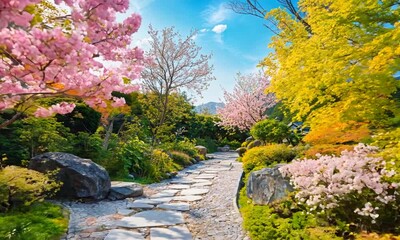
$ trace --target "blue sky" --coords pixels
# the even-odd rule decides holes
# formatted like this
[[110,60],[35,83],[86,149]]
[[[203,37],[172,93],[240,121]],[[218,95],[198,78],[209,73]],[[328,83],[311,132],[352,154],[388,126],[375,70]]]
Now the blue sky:
[[257,71],[256,67],[259,61],[263,59],[269,52],[267,45],[272,34],[262,25],[263,20],[250,16],[237,14],[226,8],[226,4],[230,1],[202,0],[131,0],[131,6],[129,12],[139,12],[142,16],[142,26],[138,33],[134,35],[133,43],[142,47],[145,49],[148,38],[147,32],[149,24],[152,24],[153,28],[158,29],[173,26],[182,36],[186,36],[191,30],[196,29],[200,31],[195,40],[198,46],[202,46],[202,53],[207,54],[212,53],[211,63],[214,67],[214,75],[217,79],[211,83],[209,89],[203,93],[203,98],[194,97],[194,101],[195,105],[211,101],[219,101],[223,100],[223,89],[230,91],[234,85],[236,72],[249,73]]

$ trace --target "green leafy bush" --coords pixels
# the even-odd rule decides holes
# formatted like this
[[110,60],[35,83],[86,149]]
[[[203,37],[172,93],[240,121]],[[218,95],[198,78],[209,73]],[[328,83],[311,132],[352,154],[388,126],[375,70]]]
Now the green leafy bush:
[[257,123],[251,128],[250,133],[254,138],[260,140],[264,142],[277,143],[282,143],[282,141],[290,136],[290,128],[285,124],[274,119],[266,119]]
[[245,153],[242,159],[243,164],[243,168],[245,172],[249,172],[256,167],[268,166],[275,163],[288,162],[292,160],[296,156],[296,152],[291,148],[286,145],[282,144],[274,144],[260,147],[256,147],[249,150]]
[[200,145],[206,147],[208,151],[208,153],[212,153],[217,151],[217,147],[218,147],[216,140],[207,137],[205,138],[196,138],[196,145]]
[[241,143],[239,141],[235,140],[229,140],[226,138],[222,139],[222,140],[218,142],[218,146],[223,147],[227,145],[230,146],[231,149],[235,149],[241,147]]
[[108,162],[105,162],[104,166],[108,171],[111,176],[116,176],[123,177],[130,173],[131,173],[136,177],[146,177],[151,170],[150,153],[150,146],[137,138],[133,138],[124,143],[121,144],[116,154],[112,160]]
[[174,170],[173,159],[169,157],[169,155],[162,150],[158,149],[154,149],[151,154],[150,159],[150,168],[149,177],[157,181],[162,180],[162,179],[167,177],[167,173],[173,172]]
[[172,158],[175,163],[179,164],[179,165],[184,167],[192,165],[191,157],[185,153],[177,151],[172,151],[169,153],[171,158]]
[[199,156],[197,149],[194,147],[196,146],[194,142],[189,140],[190,139],[185,139],[181,141],[176,141],[171,143],[167,143],[160,146],[163,149],[167,151],[178,151],[186,153],[188,155],[193,158],[198,157],[198,154]]
[[0,211],[4,212],[12,208],[20,206],[28,206],[39,201],[43,201],[45,197],[52,195],[59,188],[60,184],[52,180],[49,175],[46,175],[36,171],[16,166],[8,166],[0,170]]
[[27,208],[13,210],[5,214],[0,214],[0,239],[19,240],[34,240],[55,239],[59,239],[66,232],[68,225],[68,220],[65,213],[61,207],[53,204],[42,202],[44,203],[37,203]]
[[261,206],[252,204],[250,199],[247,198],[245,192],[245,187],[241,190],[239,202],[240,208],[244,222],[243,225],[253,240],[280,239],[296,239],[301,240],[322,239],[326,240],[337,239],[342,239],[335,236],[335,228],[331,227],[316,227],[316,218],[312,215],[308,215],[293,208],[290,199],[286,200],[281,203],[275,203],[275,206],[271,206],[265,205]]

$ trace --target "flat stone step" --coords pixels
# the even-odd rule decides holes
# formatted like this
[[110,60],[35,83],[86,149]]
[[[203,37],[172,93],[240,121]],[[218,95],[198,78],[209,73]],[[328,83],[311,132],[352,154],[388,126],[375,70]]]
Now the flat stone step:
[[174,184],[192,184],[193,182],[193,180],[187,179],[175,179],[177,180],[172,180],[171,183]]
[[190,186],[194,187],[198,187],[211,186],[212,184],[212,182],[210,181],[206,181],[208,182],[202,182],[196,183]]
[[118,229],[114,229],[110,231],[104,239],[105,240],[143,240],[145,239],[143,235],[141,233],[137,232],[130,231],[126,230]]
[[224,171],[228,171],[232,168],[222,167],[220,168],[208,168],[207,171],[218,171],[216,172]]
[[189,240],[193,239],[192,235],[188,229],[187,227],[177,226],[173,226],[175,227],[165,228],[151,228],[150,231],[150,239],[153,240]]
[[134,211],[130,209],[121,208],[123,209],[118,209],[117,212],[118,214],[126,216],[131,215]]
[[214,170],[205,170],[204,173],[207,174],[218,174],[218,171]]
[[175,203],[171,203],[161,204],[156,207],[158,208],[170,210],[184,211],[188,211],[190,210],[190,206],[189,203],[183,202],[177,202]]
[[167,211],[147,210],[149,211],[144,211],[136,214],[130,217],[126,217],[116,222],[117,227],[132,228],[152,227],[163,226],[168,226],[180,224],[184,224],[184,221],[182,213],[177,211]]
[[180,189],[178,190],[183,189],[188,189],[190,186],[187,184],[172,184],[168,186],[169,188],[174,189]]
[[171,201],[172,199],[172,197],[168,197],[154,198],[152,197],[149,199],[154,201],[158,203],[156,204],[162,203],[166,203]]
[[200,196],[193,196],[187,195],[189,196],[177,196],[173,197],[173,200],[180,201],[189,202],[201,200],[203,198]]
[[151,196],[149,197],[152,198],[158,198],[171,197],[175,195],[176,195],[177,192],[179,192],[179,190],[169,189],[165,190],[164,190],[158,193]]
[[191,174],[200,174],[201,172],[202,171],[194,170],[190,170],[186,171],[186,173]]
[[216,175],[214,174],[201,174],[198,176],[194,178],[197,179],[212,179],[216,177]]
[[152,199],[144,198],[142,199],[138,199],[133,202],[134,203],[140,203],[154,205],[161,203]]
[[[149,204],[140,202],[138,202],[134,201],[136,202],[130,203],[127,205],[128,208],[132,208],[146,209],[150,209],[154,208],[154,205]],[[156,204],[158,203],[153,203]]]
[[201,188],[192,188],[190,189],[182,190],[181,193],[181,195],[200,195],[205,194],[209,192],[209,189]]
[[194,179],[194,181],[193,179],[194,183],[200,183],[209,182],[211,182],[209,181],[213,179]]

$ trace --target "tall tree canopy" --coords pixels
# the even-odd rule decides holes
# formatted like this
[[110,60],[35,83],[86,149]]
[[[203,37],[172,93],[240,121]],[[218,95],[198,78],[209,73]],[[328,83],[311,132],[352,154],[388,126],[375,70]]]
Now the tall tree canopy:
[[217,112],[222,121],[217,124],[228,127],[236,127],[242,130],[248,130],[257,122],[267,117],[266,110],[272,107],[276,104],[274,94],[265,94],[264,91],[270,80],[261,73],[244,75],[237,73],[236,83],[232,93],[224,91],[225,106],[217,110]]
[[[51,2],[36,0],[12,1],[0,0],[0,111],[13,108],[20,112],[24,112],[28,109],[35,109],[35,115],[39,117],[46,117],[58,112],[64,114],[73,111],[75,104],[66,102],[58,103],[48,108],[39,106],[34,100],[43,97],[64,95],[82,99],[91,107],[106,114],[109,109],[123,105],[125,99],[113,97],[111,92],[116,91],[129,93],[139,88],[130,81],[138,78],[142,68],[143,52],[137,48],[130,48],[131,35],[137,31],[141,23],[141,17],[134,13],[122,22],[117,22],[115,14],[125,12],[128,8],[129,0],[54,0],[55,5],[63,3],[66,10],[58,10]],[[5,126],[12,122],[15,118],[0,124],[0,128]],[[116,63],[104,65],[104,60]]]
[[298,120],[307,120],[311,127],[326,126],[333,122],[362,122],[377,125],[384,123],[384,120],[397,115],[400,108],[392,97],[399,86],[399,81],[393,76],[400,71],[400,14],[399,1],[355,0],[301,0],[298,4],[301,10],[305,14],[304,19],[309,24],[312,34],[303,23],[282,9],[273,10],[266,16],[276,18],[280,32],[272,40],[270,46],[274,51],[265,58],[262,65],[266,67],[266,75],[271,76],[271,84],[267,91],[275,93],[277,98],[286,105]]
[[153,59],[146,67],[143,71],[142,76],[145,88],[158,95],[160,103],[159,113],[157,126],[163,125],[165,121],[169,106],[169,97],[171,93],[184,90],[193,91],[199,94],[208,87],[209,82],[215,79],[212,74],[213,68],[209,63],[211,55],[204,55],[200,53],[201,47],[197,46],[193,38],[197,33],[194,31],[184,38],[172,28],[166,28],[160,31],[154,29],[150,25],[149,30],[151,48],[146,54],[147,57]]

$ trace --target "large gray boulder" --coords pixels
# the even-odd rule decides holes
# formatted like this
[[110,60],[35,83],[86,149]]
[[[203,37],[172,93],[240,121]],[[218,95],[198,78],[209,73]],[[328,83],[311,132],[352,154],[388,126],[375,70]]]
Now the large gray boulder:
[[279,170],[279,168],[284,164],[280,164],[272,168],[265,168],[261,170],[257,171],[251,172],[247,183],[247,196],[252,199],[254,204],[264,205],[268,204],[274,201],[285,197],[289,192],[293,191],[293,187],[290,184],[289,180],[283,177]]
[[203,146],[199,145],[197,146],[195,146],[195,147],[200,155],[204,156],[204,158],[206,158],[207,150],[207,148]]
[[106,198],[110,190],[111,185],[110,178],[106,170],[89,159],[84,159],[71,154],[59,152],[49,152],[33,157],[30,161],[29,168],[40,172],[45,173],[50,171],[59,170],[56,176],[58,180],[63,183],[60,190],[57,194],[57,197],[66,198],[83,198],[87,199],[98,200]]

